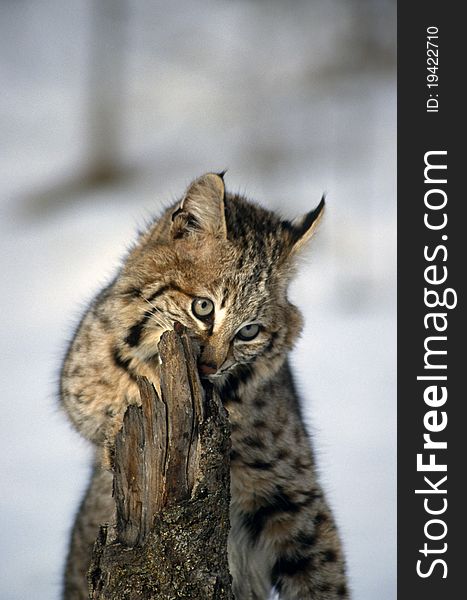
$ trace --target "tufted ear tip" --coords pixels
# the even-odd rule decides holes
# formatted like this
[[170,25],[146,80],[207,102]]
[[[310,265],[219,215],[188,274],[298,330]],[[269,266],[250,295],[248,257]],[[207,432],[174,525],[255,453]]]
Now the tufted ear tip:
[[326,202],[326,194],[324,193],[318,205],[311,211],[307,213],[297,221],[293,223],[292,236],[292,251],[295,251],[299,249],[313,236],[322,217],[323,216]]
[[171,230],[174,238],[184,237],[189,234],[208,233],[218,237],[226,237],[226,227],[224,211],[224,205],[225,187],[222,175],[215,173],[206,173],[192,182],[188,187],[182,200],[176,211],[172,215],[172,223]]
[[208,200],[224,200],[225,189],[224,178],[225,171],[221,171],[220,173],[206,173],[194,181],[188,188],[186,192],[184,202],[185,202],[188,197],[201,192],[206,196]]

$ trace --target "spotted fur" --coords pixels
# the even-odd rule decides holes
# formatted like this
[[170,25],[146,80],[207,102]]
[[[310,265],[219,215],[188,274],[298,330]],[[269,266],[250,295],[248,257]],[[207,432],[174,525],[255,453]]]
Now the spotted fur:
[[[240,196],[227,194],[222,175],[208,174],[192,182],[181,201],[171,207],[140,236],[113,282],[95,299],[79,325],[62,367],[61,398],[63,405],[76,428],[96,446],[97,458],[93,477],[75,524],[65,576],[65,599],[87,598],[85,573],[98,522],[113,520],[110,473],[101,469],[127,406],[139,402],[135,379],[142,374],[159,386],[158,342],[163,331],[178,321],[190,329],[200,348],[200,371],[214,383],[229,413],[232,429],[231,478],[231,532],[229,538],[229,560],[236,600],[266,600],[274,587],[283,600],[334,600],[348,598],[342,552],[335,524],[316,476],[313,455],[304,425],[287,357],[302,328],[300,311],[287,300],[287,288],[294,269],[295,257],[312,234],[325,202],[296,222],[287,221]],[[195,298],[208,298],[214,305],[213,313],[200,319],[193,313],[192,304]],[[238,332],[249,323],[259,327],[257,336],[249,341],[241,340]]]

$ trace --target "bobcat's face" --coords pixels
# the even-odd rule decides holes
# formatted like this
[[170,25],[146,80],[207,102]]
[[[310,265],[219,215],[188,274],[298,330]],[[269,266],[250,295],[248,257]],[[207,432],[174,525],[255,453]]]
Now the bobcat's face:
[[[292,272],[295,251],[309,235],[321,210],[309,214],[297,225],[281,220],[274,214],[237,197],[226,196],[221,177],[210,174],[194,182],[180,205],[166,212],[163,240],[157,238],[143,256],[128,261],[123,279],[137,291],[139,318],[128,327],[127,345],[131,346],[133,355],[145,360],[155,355],[160,335],[177,321],[187,327],[199,343],[199,366],[201,375],[220,385],[224,384],[229,375],[257,372],[264,378],[273,373],[281,366],[301,330],[302,321],[299,311],[287,301],[287,286]],[[131,303],[127,314],[134,322],[135,304]]]
[[[228,373],[236,372],[237,367],[247,365],[251,369],[258,367],[265,369],[268,364],[273,367],[279,357],[285,358],[285,354],[292,346],[301,328],[301,318],[297,309],[287,301],[285,280],[281,283],[279,274],[271,273],[269,261],[250,260],[241,247],[229,247],[230,252],[222,252],[221,244],[214,244],[216,248],[207,264],[220,260],[218,269],[210,269],[210,273],[204,273],[194,259],[192,272],[198,273],[198,282],[193,281],[192,294],[183,301],[184,324],[197,335],[200,342],[200,355],[199,362],[201,374],[219,384]],[[190,280],[187,273],[184,281]]]
[[[271,273],[270,262],[251,261],[242,248],[227,240],[206,240],[201,244],[196,240],[177,240],[162,254],[156,249],[154,257],[157,273],[147,274],[149,279],[158,282],[143,286],[137,299],[140,316],[128,330],[127,342],[133,344],[134,355],[146,359],[156,354],[158,342],[163,331],[173,327],[177,320],[189,330],[199,343],[199,360],[200,374],[219,384],[238,367],[261,368],[263,372],[276,369],[292,346],[301,328],[301,318],[297,309],[289,303],[286,297],[286,280],[281,281],[281,273]],[[132,302],[132,315],[134,320],[135,306]]]

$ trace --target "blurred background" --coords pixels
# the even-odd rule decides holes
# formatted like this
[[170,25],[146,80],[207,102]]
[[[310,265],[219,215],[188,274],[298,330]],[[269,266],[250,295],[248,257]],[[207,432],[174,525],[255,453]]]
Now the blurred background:
[[137,228],[164,204],[180,196],[190,180],[206,171],[228,168],[226,185],[291,218],[311,209],[327,190],[327,215],[292,287],[290,297],[304,312],[306,327],[292,359],[317,453],[322,479],[336,514],[348,557],[349,574],[354,600],[393,600],[396,596],[396,407],[395,384],[396,169],[395,2],[387,0],[324,0],[310,1],[212,0],[164,2],[145,0],[1,0],[0,5],[0,205],[2,434],[0,438],[0,599],[5,600],[58,600],[69,529],[87,480],[90,460],[89,448],[73,431],[57,407],[58,368],[71,332],[87,302],[112,274]]

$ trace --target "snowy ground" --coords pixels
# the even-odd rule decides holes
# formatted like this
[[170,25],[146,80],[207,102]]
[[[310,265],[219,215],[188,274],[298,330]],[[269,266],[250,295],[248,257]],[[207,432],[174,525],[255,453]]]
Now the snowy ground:
[[66,342],[83,306],[111,273],[136,227],[168,200],[181,193],[190,179],[204,171],[229,167],[226,184],[291,217],[311,209],[325,189],[329,193],[326,219],[290,293],[305,315],[306,328],[293,359],[324,481],[342,530],[355,600],[393,600],[396,596],[396,533],[395,258],[395,105],[393,9],[388,2],[297,2],[293,12],[287,3],[232,2],[128,3],[131,9],[127,27],[126,74],[121,159],[137,169],[117,183],[94,188],[67,186],[85,164],[85,95],[89,5],[84,2],[26,1],[0,4],[0,71],[1,195],[0,250],[2,275],[1,328],[2,406],[0,524],[0,600],[58,599],[68,531],[88,473],[89,451],[56,408],[56,378]]

